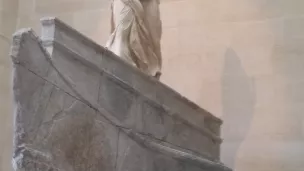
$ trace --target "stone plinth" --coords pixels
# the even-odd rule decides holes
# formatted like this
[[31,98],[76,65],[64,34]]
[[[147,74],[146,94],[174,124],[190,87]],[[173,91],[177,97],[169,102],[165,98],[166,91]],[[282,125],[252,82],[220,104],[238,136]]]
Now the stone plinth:
[[42,19],[43,28],[41,37],[36,36],[31,29],[21,30],[14,35],[13,44],[11,55],[14,65],[15,130],[13,163],[15,170],[30,171],[45,171],[49,170],[64,171],[104,170],[109,171],[140,171],[145,170],[154,171],[169,170],[198,171],[231,171],[219,162],[219,157],[221,140],[219,131],[222,121],[183,97],[168,87],[151,77],[147,76],[123,61],[112,53],[58,20],[53,18]]

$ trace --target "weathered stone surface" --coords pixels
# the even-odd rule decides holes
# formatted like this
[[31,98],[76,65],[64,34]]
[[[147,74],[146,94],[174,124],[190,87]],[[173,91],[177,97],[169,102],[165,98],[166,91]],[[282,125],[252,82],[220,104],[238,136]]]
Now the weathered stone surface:
[[98,103],[115,116],[119,121],[123,122],[129,118],[131,114],[137,112],[131,109],[136,105],[136,95],[131,91],[124,87],[116,81],[104,75],[101,78],[100,84],[99,95]]
[[14,44],[12,52],[12,57],[15,64],[14,67],[14,96],[16,102],[15,113],[15,127],[16,131],[15,138],[15,145],[19,145],[22,143],[32,143],[33,139],[35,136],[42,117],[41,113],[43,113],[48,103],[49,97],[51,93],[52,85],[46,84],[46,81],[37,75],[46,75],[49,65],[44,55],[43,51],[37,42],[38,38],[29,30],[23,30],[25,31],[16,34],[14,38]]
[[[111,52],[97,45],[68,26],[54,18],[49,20],[43,20],[43,25],[47,25],[46,30],[50,27],[53,27],[54,34],[50,34],[50,31],[42,31],[50,35],[42,35],[46,43],[50,43],[53,47],[52,57],[54,64],[64,75],[65,79],[69,84],[72,89],[77,90],[78,96],[97,109],[104,109],[103,113],[108,113],[108,117],[114,119],[117,125],[134,129],[145,134],[150,134],[157,138],[162,138],[157,135],[159,126],[144,118],[148,108],[153,110],[161,109],[165,113],[160,113],[156,112],[152,113],[154,117],[158,115],[162,117],[167,117],[167,121],[173,123],[170,129],[170,123],[163,124],[164,130],[167,138],[163,137],[169,142],[210,156],[218,160],[218,155],[220,139],[209,127],[204,126],[205,119],[217,128],[220,128],[220,122],[212,116],[204,113],[198,113],[201,109],[187,100],[179,97],[180,95],[167,87],[139,72],[139,71],[118,58]],[[82,68],[89,68],[87,70],[101,74],[98,96],[98,101],[94,102],[96,91],[86,94],[84,84],[82,83],[90,82],[83,73],[86,71],[81,71],[81,73],[77,74]],[[68,60],[75,65],[79,65],[71,72],[66,69],[75,67],[70,64],[63,63]],[[151,123],[150,130],[146,130],[143,126],[147,122]],[[180,131],[179,126],[183,124],[186,130]],[[98,80],[95,76],[94,82]],[[88,56],[95,56],[89,59]],[[189,116],[185,117],[186,112]],[[180,105],[183,108],[179,109]],[[86,80],[78,81],[82,79]]]
[[[114,168],[117,148],[116,143],[118,136],[117,128],[108,123],[97,111],[80,101],[76,99],[55,85],[39,76],[38,74],[30,70],[29,66],[19,63],[14,60],[15,71],[14,80],[14,91],[16,104],[15,123],[16,128],[15,133],[15,149],[13,162],[16,170],[58,170],[107,170],[112,171]],[[38,43],[30,30],[17,36],[27,45],[40,46],[39,41]],[[41,60],[46,57],[43,53],[36,50],[30,54],[26,53],[19,54],[15,59],[26,59],[36,55],[40,55]],[[31,46],[22,46],[18,51],[25,52],[24,49],[32,50]]]
[[[45,46],[52,48],[55,44],[55,46],[64,48],[67,46],[76,54],[77,54],[83,58],[83,60],[86,60],[99,66],[101,63],[102,58],[100,58],[98,53],[100,53],[100,46],[94,42],[87,38],[82,40],[83,41],[77,41],[77,39],[80,35],[81,34],[74,29],[67,25],[63,23],[59,20],[55,20],[54,18],[45,18],[41,20],[43,27],[42,31],[41,38],[43,41]],[[87,47],[88,48],[83,48],[83,47]]]
[[76,101],[70,105],[66,106],[61,113],[56,114],[51,121],[45,123],[48,127],[46,137],[36,145],[33,146],[37,148],[40,144],[40,150],[42,151],[46,150],[52,157],[51,163],[62,170],[102,170],[110,171],[114,169],[116,153],[116,148],[115,143],[112,143],[117,137],[116,129],[102,120],[98,120],[96,116],[96,111],[95,111],[81,102]]
[[[76,59],[87,65],[90,68],[98,69],[106,73],[115,80],[128,89],[134,89],[133,91],[138,92],[142,96],[167,109],[167,113],[177,115],[183,119],[204,132],[219,144],[221,141],[219,137],[219,130],[221,123],[221,121],[191,102],[184,98],[174,91],[166,86],[153,79],[148,77],[123,61],[117,57],[111,52],[98,45],[80,34],[73,29],[56,19],[48,18],[50,19],[43,19],[42,21],[44,28],[42,32],[46,34],[42,36],[47,47],[54,45],[52,54],[57,52],[55,51],[67,51]],[[111,104],[107,106],[100,106],[96,105],[96,108],[104,108],[108,110]],[[130,115],[125,112],[122,114],[115,114],[118,115]],[[56,58],[56,54],[53,54],[52,58]],[[206,119],[209,123],[204,123]],[[110,95],[116,97],[113,93]],[[89,55],[91,59],[87,59]],[[83,98],[86,95],[82,95]],[[115,104],[111,105],[115,107]]]
[[169,157],[159,153],[145,149],[145,148],[134,141],[124,133],[120,133],[118,146],[119,152],[118,150],[117,167],[117,171],[126,171],[124,170],[140,171],[144,170],[151,171],[206,171],[203,169],[192,165],[185,161],[181,161],[175,160]]
[[[100,73],[91,68],[88,67],[84,65],[78,60],[73,57],[72,54],[64,52],[64,51],[55,49],[52,55],[52,57],[54,66],[57,68],[60,74],[57,76],[60,76],[64,78],[65,79],[65,83],[67,83],[72,92],[83,98],[87,101],[91,103],[93,103],[97,101],[98,97],[98,93],[100,78]],[[78,93],[74,92],[77,90]]]
[[137,93],[134,89],[130,89],[127,85],[121,83],[105,74],[101,78],[98,103],[108,111],[120,121],[121,125],[134,129],[144,134],[149,134],[158,139],[161,139],[178,146],[193,150],[205,155],[218,159],[219,143],[209,137],[202,131],[188,123],[184,120],[177,117],[173,117],[161,106],[146,100]]
[[[218,161],[220,140],[219,135],[203,125],[198,126],[190,119],[186,119],[183,114],[177,114],[178,110],[172,106],[175,100],[179,105],[183,101],[188,104],[182,104],[185,111],[194,112],[188,116],[197,115],[203,109],[195,109],[171,90],[151,78],[144,75],[134,68],[121,61],[101,47],[90,44],[83,43],[83,39],[88,40],[67,26],[58,28],[54,26],[53,42],[48,39],[49,54],[44,47],[40,39],[30,30],[24,30],[15,34],[12,55],[14,66],[15,127],[15,138],[13,162],[15,170],[26,171],[45,171],[49,170],[62,171],[104,170],[109,171],[137,170],[158,171],[179,171],[231,171]],[[204,123],[207,117],[211,123],[216,125],[215,130],[220,127],[220,121],[209,114],[203,114],[195,118],[201,118]],[[98,49],[103,49],[105,53],[99,54],[99,59],[82,57],[93,53],[91,45]],[[70,30],[64,30],[69,37],[60,34],[62,28]],[[56,34],[61,35],[60,39],[56,39]],[[109,70],[108,66],[114,66]],[[65,42],[64,46],[59,44]],[[107,63],[106,58],[109,62],[113,58],[111,62]]]
[[165,140],[168,135],[173,131],[174,127],[174,121],[170,116],[166,114],[164,109],[159,106],[153,106],[147,102],[143,102],[141,106],[140,114],[141,113],[142,113],[143,131],[144,132],[152,135],[158,139]]
[[[26,68],[34,72],[40,76],[44,77],[47,75],[48,69],[50,66],[49,62],[47,62],[47,57],[44,56],[44,53],[45,49],[36,42],[40,41],[40,39],[34,34],[33,30],[29,29],[23,29],[14,34],[14,38],[13,45],[11,53],[12,59],[13,59],[15,63],[19,63],[23,65]],[[24,56],[22,58],[18,58],[19,54],[20,55]]]
[[[150,77],[148,77],[137,69],[129,65],[111,52],[100,46],[57,19],[51,18],[44,18],[42,21],[44,31],[41,32],[46,34],[42,36],[45,45],[49,46],[54,45],[58,47],[67,49],[69,51],[82,57],[84,62],[89,62],[91,67],[97,67],[118,79],[137,91],[143,96],[166,107],[171,110],[182,118],[199,127],[204,127],[204,121],[207,117],[208,121],[218,126],[221,126],[221,120],[215,117],[211,114],[185,98],[165,85]],[[62,34],[67,35],[69,36],[62,36]]]

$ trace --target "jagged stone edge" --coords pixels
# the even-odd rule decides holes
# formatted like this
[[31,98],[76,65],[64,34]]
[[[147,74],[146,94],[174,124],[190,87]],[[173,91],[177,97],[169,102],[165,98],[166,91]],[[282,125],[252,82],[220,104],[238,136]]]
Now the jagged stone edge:
[[[28,161],[45,165],[53,169],[59,170],[54,166],[50,166],[52,165],[47,164],[47,162],[50,158],[50,156],[39,151],[31,148],[29,147],[25,144],[19,144],[18,147],[15,141],[16,139],[16,131],[14,131],[15,135],[14,136],[14,150],[12,160],[12,165],[14,170],[19,171],[22,166],[24,162],[28,162]],[[19,30],[13,34],[13,38],[12,45],[9,54],[14,65],[13,74],[12,82],[15,78],[15,70],[16,65],[20,65],[25,67],[25,69],[30,70],[21,63],[18,59],[20,56],[20,50],[22,47],[24,40],[25,36],[29,36],[34,39],[41,45],[42,42],[31,28],[24,28]],[[16,111],[19,106],[18,102],[19,103],[17,99],[15,99],[15,95],[13,96],[14,110],[14,117],[15,117],[17,116]],[[39,46],[42,51],[45,55],[47,61],[51,62],[49,53],[46,50],[46,49],[41,46]],[[30,161],[29,156],[36,158],[38,157],[41,161],[36,160],[36,159],[31,160]],[[17,120],[15,119],[14,120],[14,125],[16,125],[15,121]]]
[[[211,168],[215,169],[219,169],[219,171],[231,171],[231,170],[219,162],[205,159],[201,156],[192,154],[173,148],[174,145],[171,147],[166,146],[158,142],[158,140],[153,137],[147,137],[131,129],[123,127],[122,124],[117,124],[115,120],[114,123],[110,118],[106,119],[114,126],[123,132],[135,141],[153,151],[156,151],[165,155],[187,162],[190,162],[199,166],[203,168],[209,169]],[[36,39],[42,51],[45,55],[44,56],[55,70],[60,74],[60,73],[57,69],[53,64],[50,55],[44,47],[43,48],[42,42],[32,29],[26,28],[27,29],[22,29],[16,32],[13,36],[13,44],[11,50],[10,55],[14,64],[21,64],[18,60],[20,49],[22,48],[22,44],[26,35],[32,36],[35,40]],[[91,104],[83,98],[79,99],[79,97],[72,96],[102,114],[104,117],[104,112],[109,113],[106,111],[100,111],[100,109],[94,108],[92,104]],[[13,157],[12,162],[15,169],[18,163],[22,156],[22,152],[18,155]],[[65,79],[65,82],[71,87],[71,83],[61,75],[62,79]],[[24,149],[28,152],[32,152],[34,150]],[[14,99],[15,104],[18,102]],[[39,154],[36,150],[35,154]],[[42,157],[45,158],[45,156]],[[50,80],[45,80],[48,81]]]

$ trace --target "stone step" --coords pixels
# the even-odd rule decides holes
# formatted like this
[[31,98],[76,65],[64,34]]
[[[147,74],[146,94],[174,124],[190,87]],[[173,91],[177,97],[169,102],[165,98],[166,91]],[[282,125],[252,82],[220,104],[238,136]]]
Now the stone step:
[[[121,171],[125,170],[140,171],[146,169],[151,171],[162,170],[207,170],[222,171],[231,170],[218,162],[221,139],[219,137],[220,120],[198,107],[156,80],[145,75],[105,49],[55,18],[42,19],[43,26],[41,38],[35,35],[31,29],[23,29],[14,35],[11,55],[14,65],[15,128],[13,164],[16,170],[22,170],[26,171],[39,170],[98,170]],[[207,126],[206,121],[213,123]],[[194,116],[202,122],[192,118]]]

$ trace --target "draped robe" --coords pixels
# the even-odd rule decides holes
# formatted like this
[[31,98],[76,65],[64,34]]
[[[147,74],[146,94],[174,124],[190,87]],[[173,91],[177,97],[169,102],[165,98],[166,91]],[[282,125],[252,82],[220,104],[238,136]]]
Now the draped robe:
[[145,73],[149,75],[153,76],[157,75],[161,73],[162,61],[161,53],[160,42],[162,31],[162,27],[160,18],[159,5],[159,0],[112,0],[112,8],[111,35],[109,40],[106,45],[108,49],[131,64],[131,65],[135,66]]

